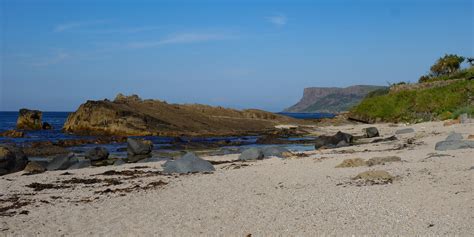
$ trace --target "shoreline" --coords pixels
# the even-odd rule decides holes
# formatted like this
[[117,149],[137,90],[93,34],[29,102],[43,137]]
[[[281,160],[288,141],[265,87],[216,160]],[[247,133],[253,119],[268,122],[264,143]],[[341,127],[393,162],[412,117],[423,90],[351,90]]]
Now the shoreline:
[[[207,160],[227,162],[215,165],[216,171],[211,174],[166,175],[160,173],[162,162],[139,163],[61,171],[53,171],[24,177],[21,172],[1,176],[0,189],[4,191],[0,198],[4,200],[17,196],[17,203],[29,203],[17,209],[14,216],[0,216],[0,233],[20,235],[88,235],[130,235],[264,235],[279,234],[298,235],[323,234],[338,235],[361,234],[403,234],[468,235],[474,231],[472,224],[474,204],[472,148],[446,151],[434,151],[435,143],[445,139],[451,131],[459,132],[466,138],[474,133],[473,124],[457,124],[445,127],[441,121],[410,125],[416,132],[398,135],[398,141],[357,145],[347,147],[303,152],[307,157],[273,158],[252,162],[234,161],[239,155],[210,156],[202,157]],[[394,176],[393,182],[379,185],[357,184],[353,179],[359,172],[383,169]],[[365,160],[382,156],[399,156],[402,161],[368,167],[334,168],[345,159],[361,158]],[[353,134],[360,134],[365,125],[344,125],[317,128],[321,134],[333,134],[339,130]],[[382,136],[386,137],[402,127],[392,127],[387,124],[375,124]],[[52,185],[57,188],[35,191],[27,186],[34,182]],[[121,175],[100,175],[112,171]],[[122,183],[113,185],[117,181]]]

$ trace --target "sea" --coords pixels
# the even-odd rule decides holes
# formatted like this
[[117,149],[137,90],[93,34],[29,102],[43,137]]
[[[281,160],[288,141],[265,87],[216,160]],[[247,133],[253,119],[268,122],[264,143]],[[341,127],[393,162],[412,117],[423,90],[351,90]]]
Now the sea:
[[[27,143],[39,141],[50,141],[54,142],[59,140],[76,139],[93,139],[93,136],[80,136],[63,132],[62,128],[70,112],[43,112],[43,121],[52,125],[53,129],[49,130],[25,131],[25,137],[19,138],[0,137],[0,143],[15,143],[21,146]],[[241,149],[246,147],[263,146],[255,144],[258,136],[242,136],[238,137],[220,137],[198,138],[185,138],[183,139],[193,142],[206,142],[210,143],[228,140],[242,143],[243,145],[238,147]],[[0,132],[8,130],[15,129],[19,113],[17,112],[0,112]],[[173,142],[174,138],[169,137],[147,136],[145,139],[153,141],[154,149],[159,150],[166,151],[167,147]],[[322,113],[279,113],[283,115],[299,119],[310,119],[331,118],[335,115]],[[127,146],[125,145],[127,144],[119,143],[100,145],[110,150],[108,151],[117,156],[125,156],[126,154],[119,149]],[[288,144],[283,146],[293,151],[306,151],[314,149],[312,145]],[[76,151],[84,151],[96,145],[92,144],[88,144],[72,148]],[[223,149],[235,149],[235,147],[223,147]],[[294,138],[289,138],[289,140],[296,139]]]

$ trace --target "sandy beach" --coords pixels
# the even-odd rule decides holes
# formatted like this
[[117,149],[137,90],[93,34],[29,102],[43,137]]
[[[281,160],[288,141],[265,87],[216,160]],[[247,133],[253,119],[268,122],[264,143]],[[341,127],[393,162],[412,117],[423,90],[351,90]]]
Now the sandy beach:
[[[306,152],[307,157],[273,158],[250,162],[233,162],[239,155],[211,156],[203,159],[230,162],[217,165],[214,174],[164,175],[160,173],[162,162],[131,164],[63,171],[53,171],[35,175],[24,175],[20,172],[0,177],[1,208],[15,206],[0,216],[0,236],[178,236],[250,236],[286,235],[294,236],[339,235],[449,235],[470,236],[474,231],[474,160],[473,149],[463,149],[444,151],[435,151],[435,144],[445,139],[451,131],[461,133],[466,140],[474,131],[473,123],[444,126],[440,121],[408,125],[416,132],[396,135],[399,140]],[[346,159],[382,157],[399,156],[402,161],[369,166],[334,168]],[[371,170],[384,170],[394,177],[390,182],[379,184],[366,183],[352,179],[359,173]],[[317,128],[316,134],[332,134],[339,131],[359,135],[367,125],[343,125]],[[383,138],[394,135],[396,130],[403,129],[405,125],[375,124]],[[32,186],[31,183],[50,184],[45,186]]]

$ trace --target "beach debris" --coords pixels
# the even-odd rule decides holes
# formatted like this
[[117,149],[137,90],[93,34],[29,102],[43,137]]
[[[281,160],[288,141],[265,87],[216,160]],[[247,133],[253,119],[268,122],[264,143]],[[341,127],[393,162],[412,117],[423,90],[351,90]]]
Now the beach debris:
[[2,175],[20,171],[24,169],[27,163],[27,157],[20,148],[17,147],[12,145],[0,145],[0,175]]
[[258,148],[254,147],[253,148],[249,148],[243,151],[240,155],[238,159],[241,160],[245,161],[250,160],[260,160],[264,158],[264,154],[262,150]]
[[18,214],[13,210],[19,209],[32,203],[32,201],[28,200],[20,200],[20,197],[19,197],[15,195],[14,196],[4,199],[0,199],[0,203],[5,204],[10,203],[10,205],[2,205],[2,207],[0,207],[0,216],[10,217],[16,215],[14,214]]
[[48,183],[40,183],[36,182],[32,183],[25,186],[33,189],[33,191],[41,191],[47,189],[61,189],[70,188],[70,186],[64,185],[59,185]]
[[323,148],[335,148],[348,146],[353,143],[353,136],[350,134],[339,131],[334,135],[332,136],[325,136],[325,135],[317,137],[315,140],[315,147],[316,149]]
[[352,159],[348,159],[342,160],[344,161],[335,167],[336,168],[340,168],[355,167],[366,166],[366,161],[360,158],[354,158]]
[[148,140],[140,139],[128,138],[127,141],[127,146],[128,162],[129,162],[133,163],[143,159],[151,157],[151,152],[153,147],[153,143],[152,142]]
[[34,161],[30,161],[26,166],[23,171],[24,171],[26,175],[30,175],[42,173],[46,171],[46,168],[38,162]]
[[85,158],[91,161],[99,161],[107,159],[109,155],[109,153],[107,149],[102,147],[96,147],[92,149],[91,149],[85,153]]
[[405,129],[400,129],[395,132],[395,134],[399,135],[400,134],[406,134],[415,132],[416,131],[412,128],[403,128]]
[[183,174],[183,173],[206,172],[211,172],[215,171],[214,166],[208,161],[204,160],[197,156],[193,153],[189,152],[182,157],[176,160],[166,162],[163,166],[164,169],[163,172],[168,174],[173,173],[179,173]]
[[75,157],[74,153],[67,153],[69,154],[64,154],[56,155],[48,164],[46,168],[48,171],[59,170],[64,170],[68,168],[78,161],[76,157]]
[[394,179],[394,176],[390,175],[388,172],[380,170],[370,170],[372,171],[367,171],[360,173],[353,178],[353,180],[357,183],[355,184],[370,185],[380,185],[385,184],[392,183]]
[[382,165],[386,164],[384,163],[395,162],[401,162],[401,158],[396,156],[387,156],[385,157],[376,157],[370,158],[370,159],[366,161],[367,166]]
[[363,131],[365,133],[365,137],[368,138],[378,137],[379,136],[379,132],[377,128],[375,127],[367,127],[369,128],[364,128]]
[[17,138],[21,138],[25,136],[25,133],[23,131],[13,130],[7,130],[7,131],[0,133],[0,137],[6,137]]

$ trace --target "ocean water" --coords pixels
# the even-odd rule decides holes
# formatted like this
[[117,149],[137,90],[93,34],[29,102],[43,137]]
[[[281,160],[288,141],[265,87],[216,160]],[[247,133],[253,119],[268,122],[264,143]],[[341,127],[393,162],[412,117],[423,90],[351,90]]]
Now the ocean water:
[[[55,141],[69,139],[74,139],[95,138],[92,136],[79,136],[63,132],[62,128],[70,112],[43,112],[43,122],[47,122],[52,125],[53,129],[51,130],[25,131],[25,138],[16,138],[0,137],[0,143],[13,142],[21,145],[29,142],[40,141]],[[228,140],[235,142],[240,142],[244,145],[241,147],[256,146],[260,146],[255,144],[258,137],[256,136],[241,136],[239,137],[220,137],[198,138],[181,138],[187,141],[209,143],[213,143]],[[18,112],[0,112],[0,132],[12,129],[15,129],[18,116]],[[148,136],[144,138],[153,142],[155,150],[166,150],[169,145],[173,142],[174,138],[168,137]],[[117,156],[124,156],[125,152],[117,152],[118,148],[126,147],[126,143],[116,143],[112,144],[107,144],[99,145],[108,149],[113,154]],[[283,145],[292,151],[301,151],[312,150],[314,146],[294,144],[292,145]],[[98,146],[93,144],[88,144],[77,147],[70,148],[76,151],[84,151],[96,146]],[[223,147],[226,148],[236,148],[234,147]]]
[[294,118],[299,119],[318,119],[329,118],[333,118],[337,115],[330,113],[293,113],[281,112],[277,114],[283,115]]

